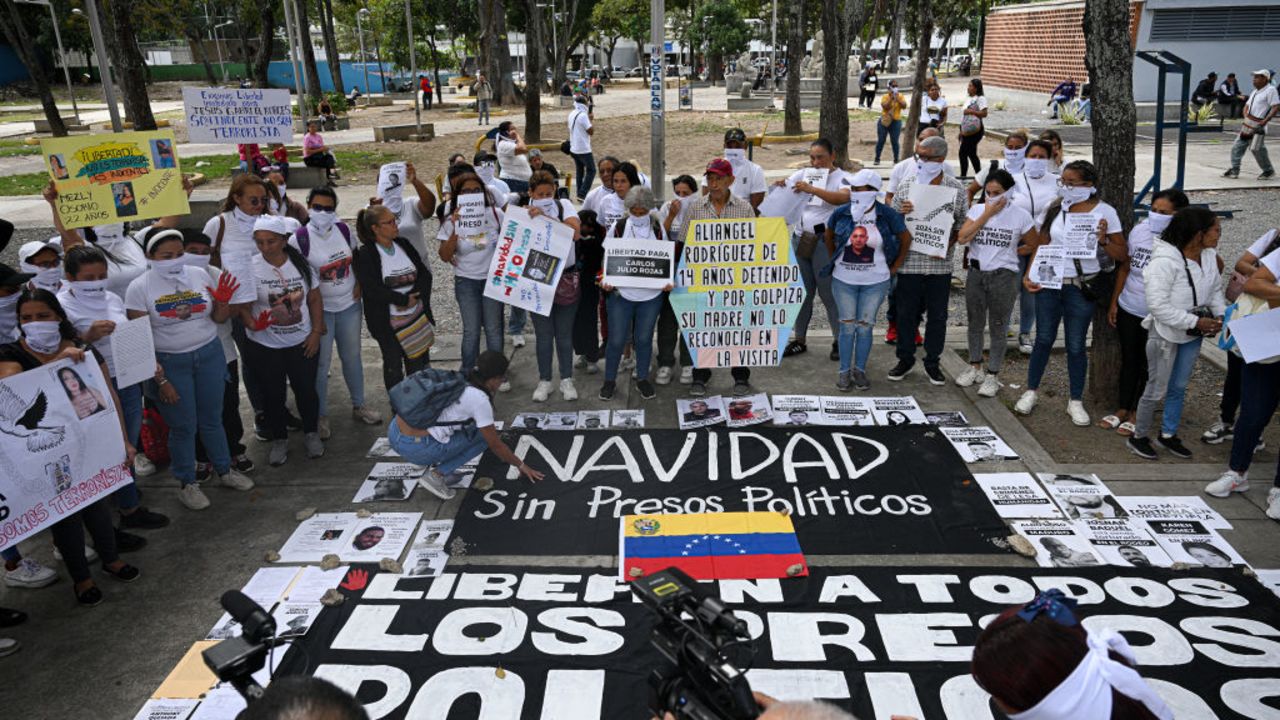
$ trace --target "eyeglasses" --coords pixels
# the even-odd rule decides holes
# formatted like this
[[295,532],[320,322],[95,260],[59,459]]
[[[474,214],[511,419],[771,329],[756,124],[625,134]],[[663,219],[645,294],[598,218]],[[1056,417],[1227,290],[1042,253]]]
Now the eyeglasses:
[[1071,181],[1069,182],[1060,178],[1057,183],[1058,187],[1093,187],[1093,183],[1085,181]]
[[381,221],[374,223],[374,226],[385,225],[387,224],[396,225],[396,220],[392,219]]
[[260,196],[256,195],[249,195],[241,197],[250,205],[255,207],[264,204],[266,199],[265,195]]

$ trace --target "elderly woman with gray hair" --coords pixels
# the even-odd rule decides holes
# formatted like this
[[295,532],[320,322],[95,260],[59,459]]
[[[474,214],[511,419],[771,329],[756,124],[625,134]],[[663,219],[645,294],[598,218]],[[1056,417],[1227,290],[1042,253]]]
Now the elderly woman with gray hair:
[[[656,390],[648,378],[652,353],[654,330],[659,317],[665,292],[674,287],[669,281],[663,289],[653,289],[610,285],[601,281],[600,286],[606,295],[606,307],[609,331],[606,348],[605,380],[599,393],[600,400],[612,400],[616,390],[616,379],[623,352],[628,342],[632,342],[635,351],[637,388],[644,399],[656,397]],[[664,235],[661,221],[653,211],[654,197],[650,189],[639,184],[630,188],[624,199],[625,214],[614,223],[606,234],[604,244],[606,263],[611,249],[624,239],[649,240],[671,240]]]

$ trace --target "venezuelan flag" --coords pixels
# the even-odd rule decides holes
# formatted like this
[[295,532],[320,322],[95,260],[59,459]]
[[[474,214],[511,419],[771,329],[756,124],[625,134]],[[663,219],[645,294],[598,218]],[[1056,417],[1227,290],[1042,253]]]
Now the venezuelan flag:
[[643,576],[673,566],[679,567],[695,579],[748,579],[789,577],[787,569],[795,564],[801,567],[799,575],[807,575],[807,568],[790,516],[771,512],[731,512],[684,515],[628,515],[621,519],[620,546],[620,568],[624,578],[631,579],[638,568]]

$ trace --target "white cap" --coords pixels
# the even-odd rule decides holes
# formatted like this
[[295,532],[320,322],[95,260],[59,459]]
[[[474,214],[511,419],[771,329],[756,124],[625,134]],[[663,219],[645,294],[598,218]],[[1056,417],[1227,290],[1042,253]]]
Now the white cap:
[[253,231],[267,231],[284,236],[291,234],[296,224],[291,224],[288,219],[282,216],[268,215],[264,214],[259,216],[254,223]]
[[33,256],[44,250],[48,249],[53,251],[61,258],[61,252],[60,243],[55,243],[51,241],[29,241],[21,246],[18,253],[18,258],[20,262],[25,263],[29,261]]
[[863,169],[854,173],[850,181],[850,185],[854,187],[869,186],[878,191],[882,188],[882,179],[878,172],[868,169]]
[[1268,80],[1270,80],[1272,76],[1272,71],[1266,68],[1253,71],[1252,75],[1256,76],[1260,75],[1265,77]]

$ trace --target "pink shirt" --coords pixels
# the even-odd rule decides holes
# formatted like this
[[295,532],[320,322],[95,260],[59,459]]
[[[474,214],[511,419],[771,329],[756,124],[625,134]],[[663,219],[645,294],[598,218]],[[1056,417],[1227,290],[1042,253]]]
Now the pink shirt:
[[316,151],[324,145],[323,139],[319,133],[307,133],[304,137],[303,143],[304,157],[308,156]]

